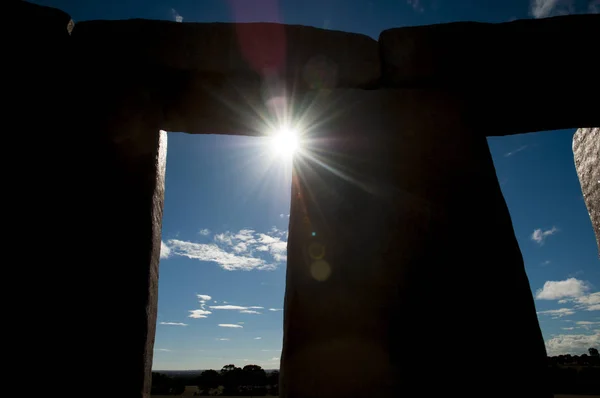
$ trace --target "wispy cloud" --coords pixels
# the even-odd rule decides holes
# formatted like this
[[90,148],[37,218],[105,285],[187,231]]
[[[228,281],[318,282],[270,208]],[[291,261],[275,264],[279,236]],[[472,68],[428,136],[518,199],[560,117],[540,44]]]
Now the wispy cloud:
[[245,310],[249,308],[249,307],[233,305],[220,305],[216,306],[210,306],[208,307],[214,310]]
[[238,324],[218,324],[219,327],[230,328],[243,328],[243,326]]
[[592,328],[592,327],[596,325],[600,325],[600,322],[586,321],[579,321],[575,323],[583,328],[588,330]]
[[574,12],[574,0],[531,0],[530,5],[530,14],[535,18],[544,18],[554,16],[563,15],[567,15]]
[[579,297],[574,298],[573,300],[576,306],[581,309],[588,311],[600,311],[600,292],[596,292],[588,295],[584,295]]
[[574,298],[584,296],[590,288],[589,284],[587,282],[574,278],[570,278],[560,281],[546,281],[541,289],[536,290],[536,299],[545,300],[555,300],[567,298]]
[[265,307],[259,306],[245,306],[231,305],[227,305],[213,306],[209,306],[209,308],[216,310],[238,310],[257,309],[262,309]]
[[[242,314],[252,314],[259,315],[262,313],[258,311],[265,308],[262,306],[244,306],[228,304],[218,305],[213,305],[211,306],[207,305],[207,301],[211,300],[213,298],[211,296],[204,294],[198,294],[196,295],[199,300],[200,305],[200,309],[190,310],[190,314],[189,317],[194,318],[206,318],[214,311],[236,311]],[[243,324],[243,322],[238,322],[239,325]]]
[[269,311],[277,312],[278,311],[283,311],[283,309],[279,308],[269,308]]
[[226,270],[272,270],[287,260],[287,231],[283,231],[274,227],[267,233],[260,233],[250,229],[243,229],[237,232],[228,232],[213,235],[213,243],[201,243],[172,239],[163,245],[171,256],[175,255],[209,262],[215,262]]
[[175,21],[181,23],[183,21],[183,17],[174,9],[172,7],[171,12],[172,16]]
[[256,337],[253,339],[258,340],[262,339],[262,337]]
[[189,325],[185,323],[173,322],[160,322],[160,325],[164,325],[179,326],[187,326]]
[[246,314],[261,314],[261,312],[255,310],[261,309],[265,308],[261,306],[250,306],[228,305],[218,305],[216,306],[209,306],[210,309],[215,310],[225,310],[238,311],[239,313]]
[[167,352],[171,352],[171,350],[170,349],[158,348],[154,348],[154,351]]
[[596,347],[600,345],[600,333],[594,334],[565,334],[556,336],[546,341],[546,349],[549,356],[563,355],[568,354],[575,354],[579,355],[587,352],[588,347]]
[[559,229],[554,226],[550,229],[546,230],[539,229],[535,229],[531,236],[531,239],[537,243],[541,245],[542,245],[547,237],[559,232]]
[[198,294],[196,295],[199,300],[200,305],[200,309],[191,310],[189,311],[190,313],[189,317],[194,318],[207,318],[207,314],[208,315],[212,314],[212,312],[207,310],[207,306],[206,303],[207,301],[212,299],[213,298],[209,295],[203,294]]
[[236,270],[272,269],[271,264],[267,264],[263,259],[245,256],[241,256],[234,253],[228,252],[214,244],[205,244],[175,240],[169,240],[169,246],[173,254],[203,261],[215,262],[220,265],[223,269],[231,271]]
[[565,316],[572,315],[576,312],[572,309],[568,308],[562,308],[558,309],[541,311],[537,312],[537,314],[546,315],[551,315],[553,319],[557,319]]
[[161,246],[160,255],[160,259],[166,259],[170,257],[171,253],[171,252],[170,248],[166,245],[164,241],[161,240]]
[[222,341],[228,341],[231,339],[227,338],[218,338],[215,340]]
[[546,266],[550,264],[551,262],[550,260],[546,260],[540,264],[543,266]]
[[200,234],[204,236],[206,236],[210,235],[210,230],[208,229],[202,229],[199,231],[199,235]]
[[504,154],[505,157],[509,157],[515,154],[524,150],[529,146],[525,145],[524,145],[512,151],[508,152]]
[[197,309],[195,310],[191,310],[189,311],[190,313],[189,317],[192,318],[207,318],[207,314],[208,315],[213,313],[210,311],[205,310],[201,309]]

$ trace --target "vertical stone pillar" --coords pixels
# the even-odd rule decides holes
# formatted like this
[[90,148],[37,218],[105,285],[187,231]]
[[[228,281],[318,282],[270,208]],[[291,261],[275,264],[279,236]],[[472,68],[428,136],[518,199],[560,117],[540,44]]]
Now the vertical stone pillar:
[[[159,132],[160,125],[152,114],[153,106],[147,106],[148,111],[135,111],[134,107],[124,107],[123,111],[129,115],[124,119],[118,119],[112,124],[106,125],[98,133],[106,135],[95,142],[93,171],[88,174],[94,177],[92,185],[86,187],[85,200],[90,206],[85,226],[81,226],[81,232],[88,235],[92,249],[88,265],[94,268],[81,273],[79,282],[96,292],[99,296],[91,299],[95,322],[85,330],[87,337],[93,339],[93,369],[108,371],[112,377],[119,380],[118,389],[123,396],[149,398],[158,297],[158,266],[160,253],[167,141],[166,132]],[[115,385],[109,382],[98,384],[97,388],[106,390],[106,394],[115,393]]]
[[81,221],[76,232],[86,238],[88,254],[84,264],[73,271],[81,290],[87,290],[86,305],[93,317],[89,319],[83,318],[77,329],[89,342],[85,352],[89,374],[110,374],[109,380],[94,384],[95,392],[111,395],[146,398],[150,395],[153,348],[156,324],[158,280],[167,142],[165,132],[161,132],[163,122],[162,109],[157,93],[152,89],[162,79],[152,67],[130,63],[124,64],[96,55],[93,47],[86,44],[87,32],[78,33],[77,26],[72,35],[78,52],[78,72],[82,80],[76,87],[77,115],[75,125],[81,136],[77,146],[80,156],[80,164],[76,166],[81,176],[76,182],[79,188]]
[[[12,15],[10,30],[19,40],[12,40],[7,55],[10,60],[5,87],[15,89],[5,94],[11,98],[6,127],[6,159],[11,158],[5,186],[10,202],[7,230],[15,237],[12,249],[24,257],[9,283],[20,286],[14,300],[27,305],[10,317],[20,337],[28,340],[18,355],[23,366],[43,367],[38,382],[55,390],[97,396],[148,397],[156,316],[158,267],[166,153],[166,136],[160,133],[163,112],[151,88],[158,79],[148,67],[121,64],[113,59],[98,57],[73,26],[69,16],[61,11],[20,1],[7,3],[7,15]],[[33,298],[41,303],[36,311],[28,302]]]
[[307,154],[295,159],[289,239],[280,397],[347,397],[438,396],[449,393],[475,397],[492,391],[507,397],[511,391],[525,397],[548,397],[544,382],[545,350],[521,256],[484,135],[470,131],[462,109],[452,96],[434,91],[404,90],[336,90],[312,100],[316,130],[309,132]]
[[579,128],[575,134],[573,140],[573,149],[575,164],[581,187],[583,196],[589,213],[593,228],[595,232],[599,251],[600,249],[600,128]]

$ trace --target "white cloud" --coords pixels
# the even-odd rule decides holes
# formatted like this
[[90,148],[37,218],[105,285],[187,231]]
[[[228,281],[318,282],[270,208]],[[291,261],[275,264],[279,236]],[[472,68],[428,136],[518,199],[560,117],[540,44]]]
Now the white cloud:
[[232,328],[243,328],[243,326],[238,324],[218,324],[219,327]]
[[222,341],[228,341],[231,339],[227,338],[218,338],[215,340]]
[[213,239],[214,243],[199,243],[174,239],[167,241],[170,251],[170,255],[176,255],[209,262],[215,262],[226,270],[272,270],[287,259],[286,253],[287,249],[287,231],[282,231],[273,227],[268,234],[259,233],[251,229],[243,229],[237,232],[227,232],[214,235]]
[[286,216],[284,214],[280,214],[279,216],[280,218],[284,218]]
[[210,234],[210,230],[208,229],[201,229],[199,232],[199,234],[206,236],[208,236]]
[[227,252],[214,244],[205,244],[189,242],[177,240],[170,240],[171,251],[173,254],[203,261],[215,262],[220,265],[223,269],[231,271],[235,270],[272,269],[272,266],[262,259],[245,256],[239,256],[234,253]]
[[572,327],[564,327],[560,329],[567,330],[573,330],[576,328]]
[[512,151],[508,152],[503,156],[508,157],[509,157],[515,154],[524,150],[529,146],[525,145],[524,145]]
[[171,252],[170,248],[166,245],[164,241],[161,240],[161,246],[160,255],[160,259],[166,259],[170,257],[171,253]]
[[563,355],[568,354],[575,354],[579,355],[587,352],[588,348],[598,346],[600,345],[600,333],[590,334],[591,335],[581,334],[576,335],[574,334],[565,334],[556,336],[546,341],[546,349],[549,356]]
[[557,227],[553,226],[550,230],[535,229],[530,238],[539,244],[542,245],[547,237],[552,235],[558,232],[559,231]]
[[172,352],[171,351],[170,349],[158,348],[154,348],[154,351],[168,352]]
[[213,237],[214,241],[220,243],[225,244],[232,245],[232,239],[230,233],[220,233],[222,234],[217,234]]
[[269,311],[275,311],[273,312],[278,311],[283,311],[283,309],[279,308],[269,308]]
[[170,322],[160,322],[160,325],[164,325],[181,326],[187,326],[189,325],[184,323]]
[[574,278],[569,278],[562,281],[546,281],[542,289],[537,289],[536,296],[537,299],[552,300],[567,298],[574,298],[582,296],[589,290],[589,284],[584,281]]
[[537,312],[537,314],[550,315],[555,319],[570,315],[572,315],[576,312],[574,310],[567,308],[559,308],[561,309],[549,310],[541,311]]
[[211,300],[212,297],[208,295],[202,294],[198,294],[197,297],[201,300],[202,300],[206,301]]
[[248,250],[248,246],[246,243],[242,242],[241,242],[234,246],[233,249],[236,253],[242,253],[247,251]]
[[249,307],[233,305],[220,305],[216,306],[209,306],[210,309],[217,310],[245,310],[249,308]]
[[573,0],[531,0],[530,5],[530,11],[531,15],[535,18],[543,18],[560,15],[565,15],[569,14],[573,12]]
[[592,327],[596,325],[600,325],[600,322],[584,321],[579,321],[575,323],[583,328],[588,330],[592,328]]
[[262,339],[262,337],[256,337],[253,339],[258,340]]
[[577,297],[574,300],[578,308],[583,309],[589,311],[596,311],[600,310],[600,292],[596,292],[588,295]]
[[218,305],[216,306],[209,306],[210,309],[215,310],[227,310],[238,311],[239,313],[250,314],[261,314],[261,312],[255,310],[260,309],[264,309],[264,307],[260,306],[250,306],[228,305]]
[[550,260],[547,260],[543,262],[540,264],[543,266],[549,265],[551,262]]
[[183,17],[174,9],[171,9],[171,14],[175,21],[181,23],[183,21]]
[[192,318],[207,318],[207,315],[211,314],[213,312],[201,309],[197,309],[195,310],[191,310],[189,311],[190,313],[189,317]]

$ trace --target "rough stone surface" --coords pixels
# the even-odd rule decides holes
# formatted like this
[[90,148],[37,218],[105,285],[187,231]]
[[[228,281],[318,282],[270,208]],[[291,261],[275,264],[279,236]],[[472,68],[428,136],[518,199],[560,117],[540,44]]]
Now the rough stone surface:
[[[489,23],[461,22],[414,27],[396,28],[383,31],[379,38],[382,61],[383,83],[395,87],[443,87],[450,86],[462,88],[483,85],[494,89],[507,84],[513,87],[526,83],[533,86],[544,84],[555,84],[562,77],[572,82],[594,81],[591,71],[595,70],[593,63],[572,62],[595,47],[600,33],[600,15],[574,15],[566,17],[559,17],[536,20],[521,20],[497,24]],[[521,86],[521,90],[527,90],[528,86]]]
[[[77,74],[73,86],[73,125],[80,133],[82,138],[78,146],[85,155],[77,169],[87,178],[77,183],[83,191],[82,199],[93,211],[85,221],[97,230],[91,231],[89,226],[82,229],[92,241],[102,244],[90,260],[99,271],[82,277],[82,283],[108,293],[98,298],[103,302],[92,301],[95,305],[95,319],[106,319],[105,323],[96,321],[90,335],[95,337],[96,351],[103,353],[96,358],[95,367],[109,370],[114,377],[128,381],[119,386],[120,395],[147,398],[150,391],[152,358],[156,323],[158,271],[163,198],[166,145],[165,133],[160,133],[163,123],[162,105],[153,80],[160,74],[152,67],[138,69],[138,64],[116,64],[110,59],[99,60],[92,51],[82,51],[84,45],[72,34],[73,48],[78,54],[74,67],[90,74]],[[96,391],[102,391],[104,396],[114,393],[115,387],[108,383],[99,383]],[[110,352],[119,352],[118,361]]]
[[450,90],[469,105],[472,128],[490,136],[598,125],[600,117],[600,101],[585,93],[600,93],[600,78],[593,62],[579,61],[593,48],[597,47],[597,39],[600,35],[600,15],[573,15],[537,20],[521,20],[499,24],[462,22],[425,26],[389,29],[380,33],[379,42],[382,59],[382,86],[401,88],[429,88]]
[[593,228],[595,232],[599,250],[600,252],[600,128],[580,128],[575,134],[573,140],[573,149],[575,164],[585,201],[592,223]]
[[[463,123],[463,110],[449,93],[423,90],[381,90],[373,91],[338,90],[312,99],[319,128],[314,133],[314,156],[320,163],[304,156],[295,159],[288,247],[281,397],[393,397],[418,391],[427,396],[442,396],[449,391],[460,391],[460,396],[481,397],[480,385],[494,386],[494,396],[508,396],[517,389],[523,397],[550,397],[545,384],[545,350],[520,250],[513,231],[510,216],[499,186],[485,136],[469,130]],[[431,368],[431,353],[422,350],[443,344],[444,357],[451,358],[453,365],[436,374],[436,382],[423,385],[422,370]],[[479,367],[472,367],[473,357],[491,341],[501,355]],[[510,323],[499,318],[497,313],[511,313]],[[479,381],[475,384],[464,380],[465,368],[469,368],[469,379]],[[471,332],[448,325],[471,325]],[[481,300],[476,309],[466,305]]]
[[182,23],[136,19],[124,21],[90,21],[78,23],[73,34],[80,36],[100,55],[126,62],[131,59],[143,59],[144,63],[165,66],[178,70],[190,70],[213,76],[258,76],[268,78],[277,78],[292,82],[295,88],[372,87],[377,84],[380,76],[379,51],[377,42],[365,35],[320,29],[311,27],[270,23]]

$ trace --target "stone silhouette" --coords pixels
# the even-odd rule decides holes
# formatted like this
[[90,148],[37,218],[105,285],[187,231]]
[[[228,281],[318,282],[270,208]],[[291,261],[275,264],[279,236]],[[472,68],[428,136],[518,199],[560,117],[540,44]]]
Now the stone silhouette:
[[[377,41],[362,35],[306,27],[271,24],[201,24],[143,20],[73,22],[63,11],[12,0],[3,7],[15,38],[8,47],[7,97],[11,104],[6,116],[9,145],[20,161],[7,176],[11,209],[18,209],[23,218],[7,227],[21,232],[24,224],[51,227],[35,250],[20,242],[37,272],[19,275],[34,291],[47,292],[42,316],[49,326],[39,350],[60,346],[58,354],[77,366],[74,381],[109,369],[123,396],[148,398],[156,318],[158,271],[166,153],[166,131],[258,135],[265,129],[258,114],[274,115],[294,103],[294,112],[302,112],[314,157],[295,159],[289,236],[280,391],[281,397],[388,397],[420,391],[430,396],[444,394],[548,397],[545,350],[523,262],[486,142],[486,136],[600,125],[598,67],[586,59],[600,36],[600,15],[582,15],[496,24],[460,23],[386,30]],[[599,237],[598,128],[578,130],[574,143],[575,161],[596,233]],[[452,363],[428,381],[416,376],[425,361],[419,353],[425,345],[441,345]],[[490,343],[504,355],[474,365],[473,359]],[[61,267],[46,267],[48,255],[68,245]],[[68,327],[57,322],[78,319]],[[455,325],[470,325],[468,334]]]

